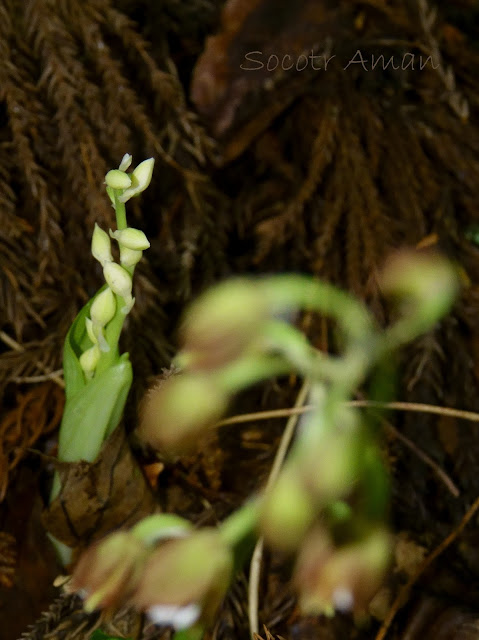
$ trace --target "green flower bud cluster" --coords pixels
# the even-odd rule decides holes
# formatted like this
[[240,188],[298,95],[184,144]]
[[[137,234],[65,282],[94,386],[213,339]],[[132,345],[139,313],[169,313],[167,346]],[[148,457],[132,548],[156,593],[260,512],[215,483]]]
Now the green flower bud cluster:
[[[86,318],[86,327],[92,346],[80,355],[80,364],[87,379],[93,378],[102,353],[110,352],[110,346],[105,334],[105,329],[115,316],[120,302],[119,312],[125,316],[129,313],[135,301],[132,295],[132,276],[134,268],[141,258],[144,250],[149,248],[150,244],[143,231],[128,227],[107,233],[95,224],[91,248],[93,257],[100,262],[107,287],[97,295],[91,306],[90,317]],[[109,171],[105,177],[108,193],[114,207],[123,208],[126,201],[144,191],[150,183],[154,164],[153,158],[141,162],[130,175],[125,172],[131,166],[132,157],[126,153],[119,168]],[[110,237],[118,242],[120,254],[120,263],[115,262],[112,254]]]
[[150,158],[142,162],[136,167],[132,173],[128,174],[126,172],[131,165],[132,159],[131,155],[125,154],[118,169],[110,170],[105,177],[105,182],[107,186],[107,191],[113,204],[115,196],[114,191],[119,191],[118,198],[120,203],[124,204],[132,197],[137,196],[145,190],[149,186],[152,176],[154,164],[154,159]]

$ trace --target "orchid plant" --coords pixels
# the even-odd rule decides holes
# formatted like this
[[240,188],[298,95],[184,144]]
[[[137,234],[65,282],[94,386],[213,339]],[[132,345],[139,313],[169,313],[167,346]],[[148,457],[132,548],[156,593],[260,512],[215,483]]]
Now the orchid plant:
[[[66,401],[59,435],[58,458],[61,462],[94,461],[103,443],[119,424],[132,381],[132,369],[128,353],[120,354],[119,340],[124,321],[135,303],[132,294],[132,279],[135,267],[150,244],[143,231],[127,227],[125,203],[146,189],[150,183],[154,165],[153,157],[142,162],[131,173],[127,173],[132,161],[131,155],[125,154],[118,169],[110,171],[105,176],[106,190],[116,214],[117,230],[107,233],[96,224],[92,238],[92,253],[94,258],[100,262],[106,283],[94,297],[80,311],[67,334],[64,345],[63,362]],[[70,550],[58,541],[54,542],[64,562],[67,563],[71,555]],[[52,502],[58,495],[61,487],[60,477],[56,472],[50,498]],[[111,238],[119,244],[120,262],[114,262],[111,250]]]
[[[294,372],[307,382],[312,410],[302,418],[296,437],[276,483],[255,495],[218,526],[195,530],[188,521],[173,514],[153,514],[127,530],[116,531],[87,549],[77,564],[69,587],[84,594],[86,611],[117,608],[127,604],[146,614],[154,624],[174,626],[177,639],[197,640],[213,621],[238,565],[240,550],[251,536],[263,536],[269,545],[295,557],[294,581],[304,613],[332,615],[336,609],[363,615],[387,568],[391,544],[385,521],[388,502],[388,481],[376,433],[360,410],[347,404],[354,392],[393,351],[429,329],[451,308],[459,286],[453,267],[440,256],[405,251],[390,259],[379,282],[384,293],[396,296],[401,304],[398,320],[382,331],[365,306],[351,295],[309,276],[293,275],[237,279],[221,283],[196,300],[187,311],[180,329],[181,349],[175,361],[178,372],[151,389],[142,403],[137,436],[165,456],[177,456],[193,450],[199,438],[217,424],[238,392],[258,382]],[[59,458],[94,460],[104,439],[119,423],[133,374],[127,354],[119,354],[118,342],[123,322],[133,305],[132,280],[134,268],[149,243],[143,232],[126,226],[125,203],[149,186],[154,160],[145,160],[129,175],[131,156],[126,155],[118,168],[106,174],[107,191],[116,212],[118,230],[108,233],[95,226],[91,253],[102,265],[106,284],[76,317],[65,342],[64,365],[67,400],[60,435]],[[342,352],[333,356],[316,349],[289,320],[299,311],[314,311],[334,319],[341,335]],[[112,260],[111,238],[120,244],[120,263]],[[52,497],[59,492],[59,481],[56,477]]]

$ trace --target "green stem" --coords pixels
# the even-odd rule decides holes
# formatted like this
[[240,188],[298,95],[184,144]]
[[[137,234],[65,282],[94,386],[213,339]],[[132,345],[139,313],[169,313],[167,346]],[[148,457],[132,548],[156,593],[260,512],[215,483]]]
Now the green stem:
[[363,304],[347,293],[338,289],[333,285],[312,279],[308,276],[296,275],[281,275],[268,278],[264,281],[264,294],[270,305],[281,313],[289,309],[299,309],[317,311],[335,319],[348,339],[352,341],[363,340],[374,331],[375,326],[372,316]]
[[235,393],[249,386],[273,377],[287,374],[291,372],[291,364],[281,356],[270,356],[262,354],[253,353],[243,357],[224,368],[219,370],[214,374],[218,383],[226,393]]
[[220,534],[223,540],[229,547],[234,548],[239,544],[255,530],[260,512],[260,503],[258,498],[250,501],[227,518],[219,527]]
[[119,195],[117,190],[114,191],[115,195],[114,197],[115,201],[114,205],[115,209],[117,226],[118,230],[122,230],[127,228],[126,210],[125,203],[121,203],[118,199],[118,195]]
[[267,345],[276,353],[280,352],[301,375],[317,382],[327,382],[342,381],[348,374],[349,363],[346,358],[332,356],[314,348],[303,333],[293,326],[282,321],[275,320],[268,323],[264,330],[264,337]]

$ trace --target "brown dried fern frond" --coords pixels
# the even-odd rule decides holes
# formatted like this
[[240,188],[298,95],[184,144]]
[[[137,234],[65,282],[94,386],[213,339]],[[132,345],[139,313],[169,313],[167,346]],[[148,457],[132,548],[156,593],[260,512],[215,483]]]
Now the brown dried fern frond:
[[0,459],[2,463],[0,467],[0,503],[4,499],[8,485],[9,476],[23,458],[27,449],[33,445],[40,437],[58,428],[62,415],[64,403],[63,393],[55,383],[43,383],[34,387],[17,399],[16,406],[1,417],[0,424]]
[[10,534],[0,530],[0,585],[8,588],[12,586],[14,578],[17,560],[16,542],[14,537]]

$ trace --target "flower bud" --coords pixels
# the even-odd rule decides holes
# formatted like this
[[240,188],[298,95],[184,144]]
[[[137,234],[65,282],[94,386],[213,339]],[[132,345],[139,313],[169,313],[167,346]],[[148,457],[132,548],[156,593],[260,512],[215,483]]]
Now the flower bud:
[[131,165],[132,161],[132,157],[130,154],[126,153],[123,157],[121,162],[119,166],[119,170],[122,171],[127,171],[128,169]]
[[81,355],[79,359],[80,365],[82,369],[88,378],[92,377],[98,363],[100,356],[100,350],[97,344],[88,349]]
[[244,279],[237,279],[220,284],[207,292],[191,305],[180,329],[180,336],[183,342],[185,352],[188,356],[189,368],[213,369],[226,364],[239,357],[258,337],[265,321],[268,317],[268,310],[264,298],[255,282]]
[[134,267],[142,259],[143,251],[128,248],[120,244],[120,262],[123,267],[128,268]]
[[129,188],[131,185],[131,180],[130,176],[123,171],[117,169],[113,169],[108,172],[105,177],[105,182],[107,186],[113,189],[121,190]]
[[208,376],[186,373],[171,377],[161,382],[157,387],[150,390],[145,397],[140,408],[140,422],[138,430],[139,437],[159,450],[174,454],[178,454],[194,449],[198,437],[218,421],[227,408],[228,397]]
[[151,181],[154,165],[154,159],[150,158],[140,163],[130,175],[131,179],[131,187],[125,190],[118,200],[123,203],[127,202],[130,198],[137,195],[145,190],[149,185]]
[[120,246],[135,250],[144,250],[150,247],[150,243],[143,231],[129,227],[121,230],[117,230],[113,232],[110,229],[110,237],[116,239]]
[[111,252],[111,243],[107,233],[104,231],[95,223],[94,231],[92,237],[91,249],[93,257],[101,263],[102,267],[113,260]]
[[401,297],[406,302],[413,302],[409,310],[409,316],[415,316],[418,324],[418,331],[426,330],[444,314],[449,310],[457,294],[459,283],[459,279],[449,261],[437,254],[426,254],[410,251],[401,251],[390,257],[379,280],[384,293]]
[[275,485],[266,493],[261,510],[260,525],[262,533],[270,545],[282,551],[291,552],[297,548],[303,539],[313,520],[317,511],[311,495],[303,484],[295,468],[291,464],[283,469]]
[[95,335],[93,327],[93,323],[91,319],[87,317],[86,319],[85,317],[85,323],[87,334],[89,338],[93,344],[97,344],[98,340],[97,336]]
[[90,308],[90,316],[94,326],[104,327],[111,321],[115,314],[116,310],[116,303],[114,295],[111,289],[107,287],[96,296]]
[[295,582],[300,593],[299,602],[301,610],[306,614],[321,614],[332,615],[335,609],[343,612],[354,610],[355,614],[364,614],[368,604],[378,590],[389,563],[391,543],[389,534],[383,529],[378,528],[370,532],[361,540],[336,548],[326,533],[318,528],[310,533],[299,555],[295,571]]
[[121,531],[112,534],[91,546],[81,557],[74,571],[70,585],[71,590],[81,590],[85,595],[85,610],[89,612],[98,609],[112,606],[119,607],[126,602],[138,583],[147,555],[146,547],[140,540],[128,532]]
[[298,464],[298,468],[303,484],[309,488],[316,500],[326,502],[344,497],[352,489],[360,474],[363,453],[362,428],[358,415],[354,409],[343,407],[336,418],[336,423],[332,425],[326,425],[324,416],[320,413],[313,413],[304,418],[295,449],[295,460]]
[[132,278],[126,269],[114,262],[110,262],[104,265],[103,273],[105,280],[113,292],[126,300],[131,299],[132,285]]
[[148,614],[152,621],[161,624],[167,624],[180,628],[189,627],[199,620],[204,624],[210,623],[223,599],[232,576],[233,568],[233,560],[231,552],[216,529],[202,529],[187,537],[164,542],[152,552],[132,600],[135,606]]

